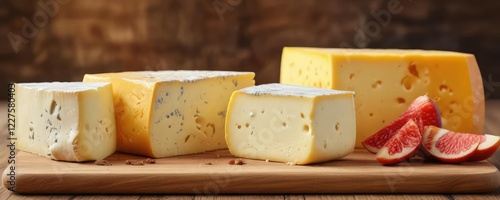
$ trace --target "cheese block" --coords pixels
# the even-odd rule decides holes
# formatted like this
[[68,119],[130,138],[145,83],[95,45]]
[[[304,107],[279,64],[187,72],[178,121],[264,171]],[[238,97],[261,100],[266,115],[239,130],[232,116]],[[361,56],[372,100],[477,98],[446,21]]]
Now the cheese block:
[[226,119],[226,139],[229,150],[234,156],[257,159],[284,162],[291,164],[307,164],[327,161],[343,157],[351,153],[354,149],[356,129],[355,121],[354,92],[342,91],[278,84],[267,84],[247,88],[234,92],[229,103]]
[[15,96],[16,104],[16,147],[21,150],[40,155],[51,159],[65,161],[86,161],[103,159],[116,151],[116,133],[111,83],[55,82],[49,83],[24,83],[16,84]]
[[253,72],[200,71],[142,71],[140,72],[130,72],[95,74],[87,74],[84,78],[84,82],[99,82],[103,81],[112,82],[117,125],[117,150],[124,152],[158,158],[196,153],[227,148],[224,139],[224,126],[227,107],[232,92],[242,88],[255,85]]
[[293,48],[287,46],[283,51],[281,65],[280,82],[283,83],[334,89],[356,91],[357,147],[362,147],[360,142],[397,118],[409,105],[417,97],[426,94],[436,102],[440,110],[444,128],[460,132],[482,133],[484,121],[484,98],[482,80],[474,55],[462,53],[439,51],[411,50],[352,49]]

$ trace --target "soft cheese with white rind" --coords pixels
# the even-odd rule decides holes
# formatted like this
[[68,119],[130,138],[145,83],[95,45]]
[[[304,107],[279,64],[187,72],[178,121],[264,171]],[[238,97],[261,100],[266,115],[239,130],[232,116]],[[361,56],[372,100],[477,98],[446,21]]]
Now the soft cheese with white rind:
[[474,55],[464,53],[440,51],[383,49],[339,49],[315,48],[285,47],[282,54],[280,81],[281,83],[341,90],[347,90],[356,92],[357,142],[357,147],[362,147],[361,142],[396,119],[411,103],[418,96],[427,95],[434,100],[441,112],[443,128],[460,132],[475,133],[482,133],[484,122],[484,97],[482,79]]
[[99,82],[104,81],[113,83],[114,101],[117,125],[117,150],[124,152],[157,158],[198,153],[214,150],[227,148],[224,139],[224,126],[227,107],[232,92],[239,89],[255,85],[253,72],[203,71],[188,71],[151,71],[93,74],[87,74],[84,78],[84,82]]
[[351,153],[354,148],[356,133],[354,102],[354,92],[342,91],[278,84],[266,84],[243,89],[234,92],[229,103],[226,119],[226,139],[230,152],[238,157],[284,162],[291,164],[306,164],[322,162],[341,158]]
[[16,102],[16,148],[52,159],[64,161],[86,161],[103,159],[116,151],[116,133],[111,83],[53,82],[50,83],[22,83],[16,84],[15,96]]

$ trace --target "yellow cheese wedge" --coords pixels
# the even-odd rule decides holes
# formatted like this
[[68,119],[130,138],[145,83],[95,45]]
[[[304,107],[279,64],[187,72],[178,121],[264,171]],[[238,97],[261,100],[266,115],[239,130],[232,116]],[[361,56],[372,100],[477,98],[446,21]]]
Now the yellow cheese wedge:
[[57,82],[50,83],[24,83],[16,84],[16,133],[18,149],[56,160],[67,161],[83,161],[103,159],[116,151],[116,132],[111,84],[107,83]]
[[436,102],[440,110],[444,128],[460,132],[482,133],[484,121],[484,95],[481,75],[474,55],[462,53],[439,51],[411,50],[350,49],[297,48],[291,47],[285,47],[282,54],[280,80],[283,83],[334,89],[356,91],[357,147],[362,147],[360,142],[397,118],[409,105],[416,97],[426,94]]
[[234,92],[231,98],[226,119],[226,140],[230,151],[234,156],[257,159],[284,162],[290,164],[307,164],[333,160],[350,154],[354,150],[356,131],[353,92],[342,91],[278,84],[267,84],[247,88]]
[[84,82],[99,82],[103,81],[112,83],[117,127],[117,149],[123,152],[148,156],[156,158],[198,153],[207,151],[227,148],[224,138],[224,123],[228,102],[233,91],[246,87],[254,85],[254,73],[246,72],[200,71],[166,71],[144,72],[131,72],[96,74],[87,74],[84,78]]

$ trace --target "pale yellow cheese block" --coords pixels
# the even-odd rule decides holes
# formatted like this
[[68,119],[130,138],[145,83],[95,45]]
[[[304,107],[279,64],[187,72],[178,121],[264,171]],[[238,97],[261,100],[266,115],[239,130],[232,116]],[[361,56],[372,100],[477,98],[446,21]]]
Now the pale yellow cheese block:
[[99,82],[104,81],[112,83],[117,127],[117,149],[123,152],[148,156],[157,158],[197,153],[214,150],[227,148],[224,138],[224,125],[227,106],[232,92],[239,89],[254,85],[254,73],[248,72],[200,71],[144,71],[140,72],[131,72],[96,74],[87,74],[84,78],[84,82]]
[[67,161],[86,161],[103,159],[116,151],[116,133],[112,90],[111,83],[53,82],[46,83],[22,83],[16,84],[15,93],[15,107],[16,121],[15,140],[17,149],[56,160]]
[[323,89],[280,84],[266,84],[235,91],[232,95],[226,118],[226,139],[230,152],[238,157],[284,162],[290,164],[308,164],[327,161],[343,157],[353,152],[356,138],[356,130],[353,92]]
[[443,127],[450,130],[473,133],[482,133],[484,121],[484,95],[481,75],[474,55],[470,54],[441,51],[409,50],[352,49],[299,48],[290,47],[285,47],[282,54],[280,80],[281,83],[310,86],[333,89],[356,91],[357,147],[361,147],[360,142],[397,118],[409,105],[415,98],[421,95],[427,95],[435,101],[441,111]]

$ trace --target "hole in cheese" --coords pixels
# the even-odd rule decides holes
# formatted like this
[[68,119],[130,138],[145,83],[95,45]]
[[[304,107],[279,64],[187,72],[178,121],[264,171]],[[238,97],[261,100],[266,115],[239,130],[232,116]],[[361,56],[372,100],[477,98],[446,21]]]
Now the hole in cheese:
[[206,128],[210,127],[212,130],[211,136],[212,138],[215,134],[216,128],[215,129],[215,124],[211,123],[208,123],[206,126]]
[[56,101],[54,100],[52,100],[50,107],[49,115],[50,113],[51,115],[55,112],[55,108],[57,105]]
[[400,97],[398,99],[397,97],[397,102],[400,104],[404,104],[406,102],[404,98]]
[[403,86],[406,91],[410,91],[412,88],[412,86],[413,82],[411,77],[407,76],[406,76],[402,79],[401,84]]
[[439,91],[442,92],[443,92],[443,93],[448,91],[448,86],[444,84],[441,84],[439,87]]
[[198,130],[201,130],[202,126],[203,128],[204,119],[203,117],[196,115],[195,116],[194,114],[195,120],[196,125],[195,125]]
[[300,117],[304,119],[304,117],[305,117],[303,113],[300,113]]
[[410,73],[411,74],[416,77],[419,77],[418,70],[417,72],[416,65],[414,63],[410,63],[408,67],[408,69]]
[[335,125],[335,130],[338,131],[339,131],[340,127],[340,124],[337,122]]
[[195,123],[200,124],[202,124],[204,122],[204,118],[197,115],[195,115]]
[[372,84],[372,88],[377,88],[381,86],[382,82],[381,80],[377,80]]
[[309,131],[309,125],[304,125],[303,128],[304,131],[307,132]]
[[29,129],[29,139],[34,139],[34,133],[33,122],[30,122]]

